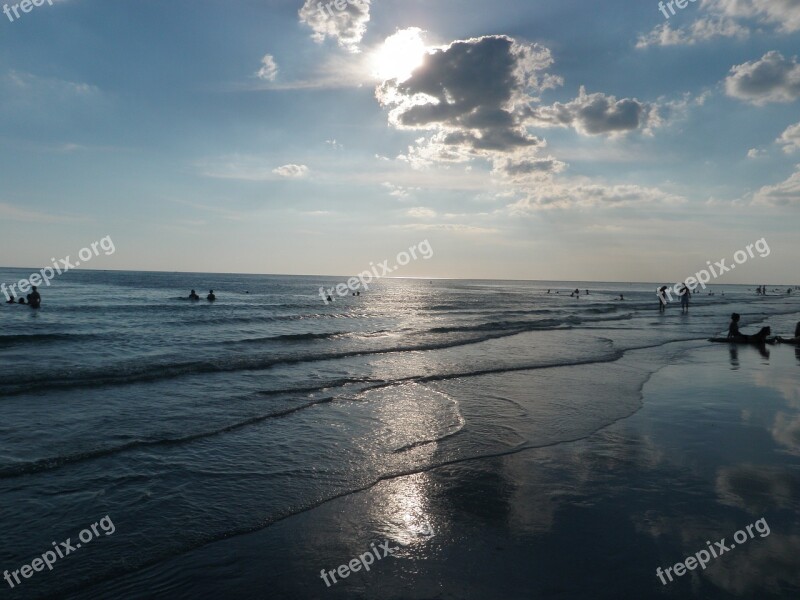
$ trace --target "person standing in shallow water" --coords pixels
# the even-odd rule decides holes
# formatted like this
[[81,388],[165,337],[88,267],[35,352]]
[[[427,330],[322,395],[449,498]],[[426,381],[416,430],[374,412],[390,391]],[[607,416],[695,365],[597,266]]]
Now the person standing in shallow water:
[[681,304],[682,312],[688,313],[689,307],[689,302],[690,292],[689,288],[684,284],[680,292]]
[[659,311],[664,312],[666,308],[666,302],[665,293],[668,288],[667,286],[663,286],[657,290],[657,296],[659,300]]
[[28,298],[28,303],[31,308],[40,308],[41,304],[41,297],[38,291],[36,286],[32,286],[32,291]]
[[208,301],[215,301],[216,299],[216,297],[213,290],[210,290],[208,295],[207,298]]

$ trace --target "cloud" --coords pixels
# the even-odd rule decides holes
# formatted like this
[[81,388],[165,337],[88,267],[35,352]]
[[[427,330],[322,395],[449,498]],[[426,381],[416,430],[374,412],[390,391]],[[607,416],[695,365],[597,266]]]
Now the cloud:
[[592,208],[613,208],[659,204],[664,205],[677,205],[685,202],[685,198],[664,192],[658,189],[629,184],[608,185],[593,183],[554,183],[544,184],[526,192],[521,199],[507,207],[511,215],[523,215],[550,209],[562,209],[575,207]]
[[755,159],[763,157],[767,155],[766,151],[762,149],[751,148],[747,154],[747,158],[751,159]]
[[640,129],[647,131],[649,125],[659,124],[658,108],[655,104],[651,104],[628,98],[618,100],[613,96],[600,93],[587,94],[585,88],[581,85],[578,97],[567,103],[558,102],[550,106],[538,107],[530,111],[527,123],[547,127],[571,127],[583,135],[621,134]]
[[753,203],[757,204],[773,206],[800,206],[800,164],[798,164],[794,173],[786,180],[778,184],[765,186],[758,190],[753,197]]
[[636,47],[688,45],[692,45],[719,37],[745,39],[756,30],[766,28],[784,34],[788,34],[800,31],[800,3],[796,0],[702,0],[700,8],[701,16],[689,25],[673,29],[668,23],[660,24],[648,33],[639,37]]
[[431,132],[416,140],[407,153],[398,157],[416,168],[423,168],[436,164],[464,163],[477,159],[484,159],[494,164],[496,170],[502,170],[506,164],[520,164],[534,159],[543,141],[529,132],[524,122],[531,102],[538,101],[534,94],[561,84],[561,78],[544,72],[553,62],[550,51],[537,44],[522,44],[506,36],[485,36],[466,40],[455,41],[446,46],[429,50],[420,66],[406,80],[389,79],[377,87],[376,96],[382,106],[388,108],[389,123],[397,129]]
[[703,8],[715,14],[742,20],[750,20],[760,25],[775,26],[780,33],[791,33],[800,31],[800,3],[796,0],[703,0]]
[[256,75],[259,79],[272,82],[276,79],[278,72],[278,66],[273,56],[269,54],[267,54],[261,59],[262,65]]
[[20,208],[11,204],[0,202],[0,218],[13,221],[43,223],[53,223],[72,222],[85,220],[84,218],[44,213],[27,209]]
[[309,172],[309,168],[305,165],[288,164],[275,168],[272,172],[280,177],[291,178],[302,178]]
[[797,62],[797,56],[787,60],[779,51],[769,51],[760,59],[731,67],[731,74],[725,81],[726,91],[729,96],[760,106],[773,102],[781,102],[786,103],[794,101],[800,98],[800,66]]
[[405,198],[409,196],[413,192],[419,191],[419,188],[413,187],[407,187],[398,185],[388,182],[383,182],[382,186],[388,190],[389,190],[389,195],[398,198]]
[[666,46],[693,45],[719,37],[746,39],[749,35],[749,29],[728,18],[699,18],[689,26],[673,29],[668,22],[657,26],[651,32],[640,36],[635,47],[642,49],[652,46]]
[[521,182],[525,182],[534,179],[546,178],[550,176],[566,170],[567,164],[551,156],[550,157],[540,158],[535,157],[529,158],[499,158],[494,160],[493,174],[504,176],[512,181]]
[[438,215],[434,210],[424,207],[415,207],[408,209],[407,213],[410,217],[422,219],[427,219],[434,218]]
[[783,151],[788,154],[800,149],[800,122],[787,128],[776,141],[776,143],[783,145]]
[[204,176],[214,178],[247,181],[267,181],[274,180],[280,177],[298,178],[307,174],[309,170],[307,166],[290,164],[284,165],[276,168],[266,159],[256,156],[234,154],[200,162],[196,165]]
[[[299,12],[300,22],[308,26],[313,30],[312,39],[318,43],[322,43],[327,37],[336,41],[339,46],[351,52],[359,52],[358,46],[366,32],[367,24],[370,20],[370,0],[338,0],[334,3],[327,3],[323,2],[321,8],[319,0],[306,0]],[[326,3],[330,7],[325,9]]]

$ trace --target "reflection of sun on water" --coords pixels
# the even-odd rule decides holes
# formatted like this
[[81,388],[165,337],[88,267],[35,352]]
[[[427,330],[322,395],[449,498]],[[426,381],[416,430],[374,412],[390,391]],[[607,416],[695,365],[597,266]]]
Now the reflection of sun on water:
[[386,490],[386,494],[378,506],[376,502],[376,510],[380,511],[379,520],[385,523],[386,533],[392,540],[406,547],[406,551],[416,542],[434,536],[434,529],[427,506],[428,500],[427,486],[429,482],[429,478],[426,472],[411,476],[397,479]]
[[373,74],[383,80],[396,79],[403,81],[409,78],[414,70],[422,64],[426,49],[421,37],[422,30],[414,27],[399,31],[387,38],[384,43],[374,54],[372,58]]

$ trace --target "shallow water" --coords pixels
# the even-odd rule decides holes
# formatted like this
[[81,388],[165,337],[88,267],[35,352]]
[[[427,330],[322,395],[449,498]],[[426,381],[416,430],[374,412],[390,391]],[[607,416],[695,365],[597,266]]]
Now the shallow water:
[[[331,278],[88,272],[71,272],[43,292],[43,310],[4,305],[0,307],[0,387],[3,415],[0,431],[0,490],[5,541],[0,552],[3,568],[14,569],[108,514],[117,528],[56,565],[58,577],[39,572],[10,593],[33,597],[75,590],[156,564],[219,540],[261,529],[276,521],[401,473],[423,473],[436,466],[579,439],[635,412],[641,405],[641,389],[653,372],[726,328],[730,311],[741,312],[744,331],[752,331],[767,318],[776,333],[791,333],[800,302],[784,296],[761,298],[742,286],[714,286],[715,296],[697,296],[688,317],[673,305],[663,317],[655,310],[654,285],[384,280],[366,292],[325,306],[316,290],[340,282]],[[202,293],[212,286],[219,301],[194,303],[178,298],[193,287]],[[25,271],[0,271],[3,282],[20,279]],[[590,296],[568,297],[572,288],[590,289]]]

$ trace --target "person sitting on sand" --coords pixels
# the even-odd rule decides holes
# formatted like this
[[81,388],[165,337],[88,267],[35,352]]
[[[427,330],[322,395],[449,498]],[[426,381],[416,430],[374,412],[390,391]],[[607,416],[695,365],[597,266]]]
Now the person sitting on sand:
[[727,337],[729,339],[738,339],[743,337],[739,330],[739,326],[740,316],[738,313],[732,313],[731,318],[731,322],[729,326]]
[[215,301],[216,299],[215,295],[213,290],[210,290],[208,295],[207,298],[208,301]]
[[729,327],[727,339],[731,341],[740,342],[759,344],[760,345],[765,344],[767,339],[771,333],[771,328],[767,326],[762,328],[757,334],[751,335],[742,334],[739,330],[740,315],[734,312],[731,316],[731,323]]
[[194,301],[195,300],[200,300],[200,298],[199,296],[193,288],[189,296],[189,299]]

